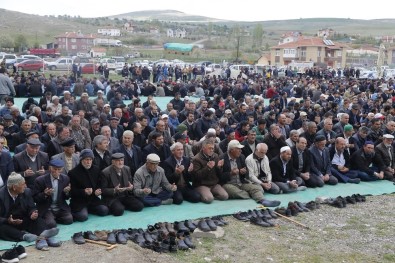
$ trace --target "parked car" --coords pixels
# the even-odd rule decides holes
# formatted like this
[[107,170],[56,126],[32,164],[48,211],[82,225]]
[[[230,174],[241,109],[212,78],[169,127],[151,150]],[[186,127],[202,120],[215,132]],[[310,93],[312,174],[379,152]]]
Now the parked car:
[[85,63],[85,64],[81,66],[81,70],[82,74],[93,74],[97,72],[97,66],[93,63]]
[[70,58],[60,58],[55,61],[51,62],[46,62],[47,68],[50,70],[72,70],[72,68],[73,60]]
[[19,63],[16,63],[15,65],[18,71],[40,71],[44,69],[45,68],[45,64],[43,60],[37,60],[27,59],[29,60],[25,60]]

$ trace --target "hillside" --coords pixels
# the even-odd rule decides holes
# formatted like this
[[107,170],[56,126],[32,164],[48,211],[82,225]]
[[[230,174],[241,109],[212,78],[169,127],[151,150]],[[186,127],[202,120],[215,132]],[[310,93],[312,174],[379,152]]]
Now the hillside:
[[143,21],[152,20],[166,21],[179,22],[225,22],[225,20],[216,19],[207,17],[188,14],[179,11],[173,10],[148,10],[146,11],[140,11],[132,12],[111,16],[108,17],[113,19],[113,18]]
[[[186,27],[192,33],[191,38],[195,41],[206,38],[208,35],[209,23],[215,26],[222,26],[223,31],[226,27],[229,33],[233,26],[243,27],[248,31],[252,32],[257,24],[261,24],[265,34],[264,44],[276,44],[280,36],[285,32],[298,31],[305,35],[315,35],[319,29],[328,28],[332,28],[336,33],[352,36],[357,36],[372,37],[384,35],[395,35],[395,19],[368,20],[364,20],[324,18],[314,18],[286,20],[264,21],[264,15],[261,22],[238,22],[221,20],[207,17],[188,14],[173,10],[160,10],[131,12],[108,17],[89,18],[73,17],[67,15],[58,17],[50,16],[41,16],[0,9],[0,48],[7,39],[14,41],[15,38],[22,35],[26,39],[29,46],[54,42],[54,36],[67,32],[76,31],[81,30],[82,34],[96,33],[98,28],[109,27],[114,27],[121,28],[125,20],[135,20],[138,26],[147,30],[151,26],[158,27],[163,32],[169,27]],[[137,36],[133,35],[129,35],[129,39],[143,37],[144,35]],[[158,39],[156,42],[160,44],[165,39]],[[226,36],[228,32],[222,31],[222,37]],[[230,38],[225,41],[224,39],[217,39],[217,41],[222,41],[229,42]]]

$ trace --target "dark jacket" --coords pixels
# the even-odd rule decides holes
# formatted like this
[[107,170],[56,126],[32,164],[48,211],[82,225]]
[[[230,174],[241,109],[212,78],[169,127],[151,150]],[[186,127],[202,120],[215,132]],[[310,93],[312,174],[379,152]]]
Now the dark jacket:
[[[337,165],[333,164],[332,163],[333,158],[336,152],[336,147],[334,146],[329,148],[329,153],[331,162],[331,166],[335,169],[338,170],[338,169]],[[348,151],[344,150],[343,153],[343,154],[345,161],[345,165],[343,165],[349,169],[350,169],[350,153],[349,155]]]
[[373,154],[375,155],[370,157],[366,155],[363,148],[362,148],[352,154],[350,158],[350,163],[352,171],[353,170],[358,170],[372,176],[374,175],[374,170],[371,169],[370,166],[372,164],[377,167],[378,167],[379,171],[377,172],[385,171],[385,167],[383,163],[379,158],[379,155],[375,154]]
[[310,155],[307,149],[302,153],[303,162],[303,166],[301,172],[299,172],[299,161],[298,152],[296,146],[295,146],[291,148],[292,152],[292,159],[291,159],[295,173],[295,175],[299,177],[302,176],[299,174],[303,173],[310,172],[311,162]]
[[0,172],[4,183],[6,183],[7,180],[12,171],[14,171],[14,166],[10,152],[2,150],[1,152],[0,150]]
[[130,157],[130,156],[126,149],[124,145],[123,144],[112,153],[123,153],[125,157],[124,158],[124,165],[128,166],[130,168],[132,177],[133,177],[138,168],[144,164],[143,161],[143,155],[141,150],[138,146],[134,145],[132,145],[132,147],[133,157]]
[[132,175],[129,167],[125,165],[121,170],[121,174],[122,175],[118,176],[116,171],[112,165],[103,170],[100,175],[100,187],[102,190],[102,199],[107,206],[111,206],[114,201],[119,197],[123,197],[128,195],[132,195],[132,192],[126,191],[119,193],[114,193],[114,188],[119,185],[122,188],[128,187],[130,182],[132,185],[133,183]]
[[218,154],[214,153],[211,157],[205,156],[201,151],[192,159],[193,165],[193,170],[192,174],[193,178],[193,187],[204,186],[214,186],[219,183],[219,179],[221,178],[222,174],[222,166],[221,168],[216,165],[211,169],[206,164],[211,160],[217,164],[219,160]]
[[[14,155],[13,160],[15,171],[16,172],[22,174],[29,168],[29,158],[26,151],[24,151]],[[47,153],[39,151],[37,154],[36,159],[37,166],[39,169],[43,166],[46,171],[48,170],[48,166],[49,160]],[[36,175],[25,177],[26,183],[29,188],[33,189],[34,185],[34,181],[38,176],[38,174],[34,174]]]
[[111,165],[111,154],[109,151],[105,151],[104,154],[103,159],[96,150],[97,149],[93,149],[94,157],[93,161],[93,165],[97,166],[100,170],[101,171],[105,168]]
[[274,157],[269,163],[272,174],[272,181],[275,182],[281,182],[285,183],[288,181],[296,180],[295,171],[293,167],[292,158],[286,165],[286,173],[284,174],[283,164],[279,154],[278,156]]
[[327,147],[323,149],[323,154],[322,158],[321,155],[318,149],[314,144],[309,150],[311,159],[312,160],[311,165],[311,172],[319,176],[324,175],[326,174],[331,175],[331,170],[330,172],[331,165],[331,161]]
[[[36,202],[39,214],[42,215],[47,212],[50,207],[52,203],[52,196],[45,195],[44,190],[47,188],[52,188],[51,175],[49,173],[42,176],[36,178],[34,183],[33,194],[34,201]],[[69,195],[64,193],[63,189],[69,185],[70,181],[69,177],[64,174],[60,174],[58,182],[58,189],[57,204],[59,209],[66,211],[70,211],[70,208],[66,201],[69,199]]]
[[[223,170],[222,168],[221,184],[225,184],[231,181],[231,165],[228,153],[226,153],[221,157],[224,161]],[[247,168],[245,160],[245,158],[242,154],[236,159],[237,167],[238,169]],[[247,179],[249,178],[248,172],[248,168],[246,174],[239,174],[241,184],[242,183],[248,183]]]
[[[101,172],[98,167],[94,165],[88,170],[83,167],[81,163],[73,169],[69,171],[68,175],[70,178],[71,189],[70,194],[70,206],[72,212],[77,212],[81,210],[89,205],[95,206],[104,204],[102,200],[94,194],[95,190],[100,188],[100,184],[99,177]],[[91,195],[85,195],[85,188],[92,188],[93,191]]]
[[[190,173],[189,174],[188,169],[190,165],[190,159],[187,157],[183,157],[181,163],[184,167],[184,171],[181,175],[176,173],[175,170],[177,163],[176,158],[175,160],[174,156],[170,156],[163,162],[162,167],[164,170],[166,176],[170,184],[175,184],[179,187],[187,187],[191,188],[192,187],[190,181],[192,181],[192,177]],[[182,176],[185,183],[184,185],[181,185],[181,176]]]
[[17,199],[19,199],[19,206],[14,210],[10,212],[11,207],[9,206],[11,198],[13,198],[9,195],[8,188],[4,186],[0,188],[0,224],[8,224],[8,219],[11,213],[13,215],[13,219],[18,219],[29,218],[33,211],[37,210],[33,200],[32,193],[31,189],[26,188],[23,194],[18,195]]

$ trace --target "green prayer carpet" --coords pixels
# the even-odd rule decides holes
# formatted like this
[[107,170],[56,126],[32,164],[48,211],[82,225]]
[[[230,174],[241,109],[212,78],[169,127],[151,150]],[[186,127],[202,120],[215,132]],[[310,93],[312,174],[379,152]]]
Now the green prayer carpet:
[[[210,204],[196,203],[196,204],[185,202],[180,205],[167,205],[156,207],[145,208],[140,212],[133,212],[125,211],[124,215],[117,217],[111,215],[103,217],[90,215],[88,221],[84,222],[76,222],[71,225],[59,225],[60,231],[57,238],[63,241],[70,240],[72,235],[77,232],[86,231],[121,229],[134,228],[147,228],[147,225],[153,224],[159,222],[171,222],[189,219],[195,219],[220,215],[230,215],[239,211],[246,211],[250,209],[255,209],[258,204],[251,199],[246,200],[238,200],[216,201]],[[313,189],[309,187],[307,190],[288,194],[275,195],[265,194],[265,198],[269,200],[281,200],[281,205],[285,206],[291,201],[309,202],[319,196],[334,197],[341,196],[345,197],[353,194],[370,195],[376,195],[389,194],[395,192],[395,187],[393,183],[388,181],[376,181],[374,182],[362,182],[359,184],[339,184],[335,186],[326,185],[322,188]],[[7,249],[11,247],[15,242],[0,241],[0,250]],[[32,243],[20,242],[23,246],[32,245]]]

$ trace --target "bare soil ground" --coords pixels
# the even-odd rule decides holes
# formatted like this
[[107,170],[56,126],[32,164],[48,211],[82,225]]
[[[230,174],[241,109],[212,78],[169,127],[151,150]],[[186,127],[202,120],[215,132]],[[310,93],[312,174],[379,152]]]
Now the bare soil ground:
[[395,195],[385,195],[379,196],[367,197],[367,202],[354,204],[341,209],[332,207],[328,205],[322,205],[320,209],[310,212],[301,214],[292,218],[310,227],[310,231],[282,219],[275,220],[279,227],[264,228],[239,221],[231,217],[224,217],[230,224],[224,227],[225,233],[224,237],[217,239],[204,238],[194,239],[197,249],[169,254],[161,254],[142,248],[130,241],[125,245],[121,245],[110,251],[106,251],[104,247],[92,244],[76,245],[71,240],[66,242],[59,248],[52,248],[48,251],[39,251],[32,247],[27,248],[28,257],[20,262],[38,263],[53,262],[59,263],[80,262],[95,262],[100,263],[115,262],[136,262],[140,263],[149,262],[370,262],[395,262],[395,225],[394,221]]

